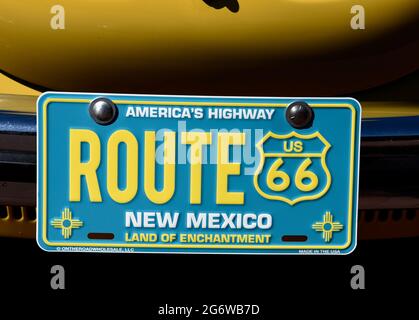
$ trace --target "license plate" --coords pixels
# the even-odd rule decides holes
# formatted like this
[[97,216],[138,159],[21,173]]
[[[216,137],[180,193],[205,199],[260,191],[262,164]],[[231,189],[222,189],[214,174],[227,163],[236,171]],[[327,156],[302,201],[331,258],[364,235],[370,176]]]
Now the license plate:
[[38,99],[38,214],[37,237],[39,245],[47,251],[216,253],[330,254],[349,253],[356,247],[359,154],[361,109],[358,101],[348,98],[270,98],[236,97],[168,96],[68,93],[47,92]]

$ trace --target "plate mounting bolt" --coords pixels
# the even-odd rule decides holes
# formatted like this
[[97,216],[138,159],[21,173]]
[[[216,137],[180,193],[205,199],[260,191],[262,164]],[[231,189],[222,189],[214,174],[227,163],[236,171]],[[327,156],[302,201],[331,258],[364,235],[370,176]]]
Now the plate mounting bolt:
[[92,101],[89,106],[89,113],[95,122],[101,125],[108,125],[114,122],[118,115],[118,110],[116,106],[109,98],[97,98]]
[[287,107],[286,112],[286,118],[289,124],[296,129],[300,129],[307,128],[311,126],[314,118],[314,113],[312,109],[306,102],[302,101],[297,101],[292,103]]

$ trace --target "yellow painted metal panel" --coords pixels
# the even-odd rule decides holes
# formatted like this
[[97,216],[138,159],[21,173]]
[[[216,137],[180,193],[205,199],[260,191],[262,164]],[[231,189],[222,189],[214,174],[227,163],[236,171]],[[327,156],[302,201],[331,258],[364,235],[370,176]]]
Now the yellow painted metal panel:
[[[17,77],[38,85],[58,90],[124,92],[253,95],[331,95],[344,94],[386,83],[418,68],[418,49],[417,24],[419,13],[419,1],[415,0],[260,0],[237,0],[239,7],[237,11],[224,7],[217,9],[207,4],[211,0],[59,0],[65,11],[65,30],[53,30],[50,25],[52,6],[58,3],[54,0],[2,0],[0,4],[0,68]],[[351,30],[351,8],[355,4],[365,6],[366,30]]]
[[0,94],[5,94],[26,95],[39,95],[40,93],[41,92],[32,89],[15,81],[0,73]]
[[0,206],[0,210],[4,211],[3,214],[6,213],[5,217],[0,217],[0,237],[8,237],[31,238],[35,238],[36,230],[36,217],[29,217],[29,210],[36,210],[32,208],[16,206]]
[[9,111],[27,113],[36,113],[36,104],[37,96],[24,95],[6,94],[0,94],[0,111]]

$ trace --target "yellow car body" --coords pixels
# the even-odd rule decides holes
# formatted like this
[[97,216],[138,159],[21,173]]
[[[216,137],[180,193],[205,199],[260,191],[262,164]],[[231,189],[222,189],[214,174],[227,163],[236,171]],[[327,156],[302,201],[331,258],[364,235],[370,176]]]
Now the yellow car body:
[[[0,114],[35,115],[37,96],[46,90],[161,94],[273,96],[355,96],[362,103],[364,124],[374,123],[382,119],[416,119],[419,115],[419,36],[419,0],[411,0],[151,0],[62,0],[58,3],[64,11],[63,29],[52,26],[57,16],[57,1],[45,0],[2,0],[0,4]],[[413,236],[419,233],[418,197],[397,198],[371,197],[371,202],[363,204],[361,192],[361,205],[365,212],[361,215],[361,238],[382,238],[394,236]],[[10,202],[2,202],[1,193],[12,185],[0,180],[0,236],[35,237],[34,203],[23,201],[24,195]],[[365,29],[352,29],[351,24],[355,5],[365,9]],[[399,209],[402,220],[389,219],[382,223],[362,223],[363,219],[370,213],[376,218],[383,214],[391,217]],[[386,141],[364,140],[364,148],[394,148],[391,135]],[[404,150],[416,150],[419,128],[416,135],[412,134],[402,143],[407,143]],[[15,188],[29,188],[35,193],[33,184],[29,185],[13,184]],[[19,144],[7,143],[7,148],[19,148]],[[0,140],[0,153],[6,143]],[[401,201],[406,207],[396,207]],[[395,120],[395,126],[404,126]]]
[[[59,2],[63,12],[63,29],[53,27],[58,2],[49,0],[3,0],[0,6],[0,69],[6,73],[42,88],[71,91],[109,92],[232,95],[301,96],[340,95],[370,88],[394,80],[415,70],[418,66],[417,54],[419,47],[416,23],[419,13],[419,2],[415,0],[288,0],[121,0],[63,0]],[[365,30],[351,28],[352,9],[356,5],[365,9]]]

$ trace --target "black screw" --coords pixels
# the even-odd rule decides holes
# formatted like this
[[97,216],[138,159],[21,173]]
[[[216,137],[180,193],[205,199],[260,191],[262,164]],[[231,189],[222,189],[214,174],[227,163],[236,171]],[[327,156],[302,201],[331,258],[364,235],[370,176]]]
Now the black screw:
[[97,124],[104,125],[108,125],[114,122],[118,115],[118,110],[116,106],[110,99],[104,98],[97,98],[92,101],[89,106],[89,111],[90,115]]
[[311,126],[314,118],[314,113],[311,107],[306,103],[302,101],[297,101],[292,103],[287,107],[286,112],[286,118],[289,124],[293,127],[299,129],[307,128]]

